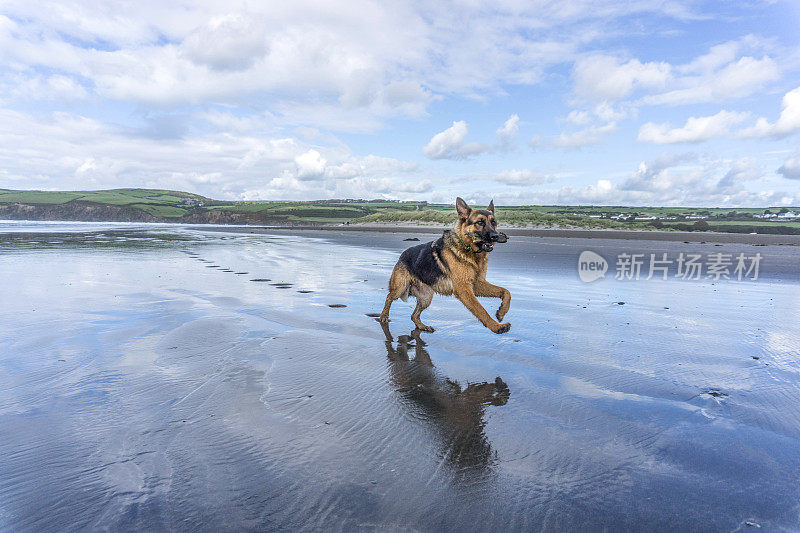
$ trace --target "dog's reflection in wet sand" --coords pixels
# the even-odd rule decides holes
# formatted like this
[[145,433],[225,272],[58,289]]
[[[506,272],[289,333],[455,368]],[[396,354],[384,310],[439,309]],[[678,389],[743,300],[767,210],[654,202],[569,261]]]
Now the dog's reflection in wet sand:
[[[492,463],[495,455],[484,431],[486,423],[484,419],[486,405],[502,406],[506,404],[511,394],[508,387],[499,376],[492,383],[486,382],[468,384],[466,388],[442,375],[436,370],[421,338],[419,329],[415,329],[408,335],[400,335],[395,343],[387,324],[380,323],[386,338],[385,344],[390,365],[392,383],[405,401],[414,411],[414,416],[432,422],[441,435],[444,454],[451,463],[459,467],[487,466]],[[409,348],[413,348],[413,358],[409,357]]]

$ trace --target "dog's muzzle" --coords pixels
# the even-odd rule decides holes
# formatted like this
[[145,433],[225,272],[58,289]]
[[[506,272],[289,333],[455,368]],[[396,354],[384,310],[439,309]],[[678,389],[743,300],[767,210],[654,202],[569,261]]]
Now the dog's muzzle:
[[508,239],[507,235],[501,232],[499,232],[491,238],[493,241],[499,243],[504,243],[508,241]]
[[479,247],[481,251],[490,252],[493,250],[494,242],[503,243],[507,242],[508,238],[505,234],[493,231],[486,233],[472,233],[470,236],[475,244]]

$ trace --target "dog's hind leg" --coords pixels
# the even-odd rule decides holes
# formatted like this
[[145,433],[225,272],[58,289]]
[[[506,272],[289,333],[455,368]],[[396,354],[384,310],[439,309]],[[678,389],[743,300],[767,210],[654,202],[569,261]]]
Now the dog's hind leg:
[[412,281],[411,275],[400,262],[395,267],[389,281],[389,291],[386,298],[384,307],[378,321],[386,324],[389,320],[389,313],[391,305],[394,300],[402,298],[403,300],[407,300]]
[[417,299],[417,305],[412,313],[411,318],[414,323],[419,330],[429,332],[433,332],[434,328],[428,326],[421,322],[420,317],[421,312],[429,306],[432,300],[434,293],[433,289],[429,286],[416,280],[411,287],[411,294]]

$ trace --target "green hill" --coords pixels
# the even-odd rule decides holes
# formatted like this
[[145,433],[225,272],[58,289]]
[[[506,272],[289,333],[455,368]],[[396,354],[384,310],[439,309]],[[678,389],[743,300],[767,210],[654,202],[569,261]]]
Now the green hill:
[[154,189],[118,189],[91,191],[25,191],[0,189],[0,215],[10,218],[32,217],[36,219],[56,220],[60,217],[70,220],[123,220],[236,223],[338,223],[353,220],[385,210],[392,211],[417,210],[428,204],[421,202],[330,200],[303,202],[275,201],[221,201],[186,192]]
[[[454,220],[454,209],[452,205],[384,200],[256,201],[221,201],[186,192],[155,189],[134,189],[126,188],[94,191],[25,191],[0,189],[0,218],[13,219],[170,222],[199,223],[295,225],[376,222],[395,223],[435,223],[448,224]],[[502,225],[622,229],[703,230],[743,233],[781,233],[800,234],[800,222],[784,214],[800,208],[705,208],[604,206],[498,206],[497,213]],[[769,219],[759,217],[765,213],[782,214]]]

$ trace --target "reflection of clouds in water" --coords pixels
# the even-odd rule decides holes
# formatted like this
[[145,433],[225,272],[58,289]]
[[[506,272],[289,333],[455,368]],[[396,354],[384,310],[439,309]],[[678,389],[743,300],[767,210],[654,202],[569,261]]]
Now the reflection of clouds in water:
[[[239,262],[235,268],[244,261],[244,265],[251,270],[260,268],[271,273],[274,279],[276,275],[283,281],[294,282],[298,289],[305,289],[319,292],[343,285],[356,287],[378,268],[369,263],[391,262],[393,256],[391,252],[361,247],[336,244],[327,239],[310,237],[299,237],[292,235],[276,235],[266,240],[261,236],[254,237],[241,248],[235,251],[235,255],[225,246],[215,247],[208,255],[228,257]],[[359,272],[365,274],[359,278]]]
[[587,399],[596,399],[603,398],[639,402],[648,402],[653,401],[653,398],[636,394],[631,394],[613,390],[604,389],[588,381],[571,376],[563,376],[561,379],[561,385],[566,392]]

